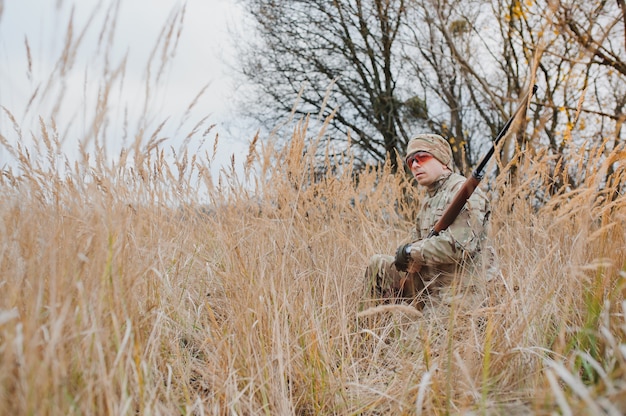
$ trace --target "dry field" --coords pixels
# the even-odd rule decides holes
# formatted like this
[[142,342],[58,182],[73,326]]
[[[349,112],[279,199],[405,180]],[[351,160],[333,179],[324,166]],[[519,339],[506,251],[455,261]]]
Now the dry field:
[[[622,414],[626,412],[626,213],[624,147],[610,150],[601,142],[568,147],[564,161],[557,161],[541,151],[521,153],[507,166],[491,166],[492,176],[482,183],[492,200],[491,239],[500,273],[486,284],[485,303],[454,305],[448,310],[425,316],[403,305],[369,310],[365,304],[363,274],[370,254],[393,253],[411,225],[420,196],[405,175],[392,175],[389,164],[355,174],[350,153],[325,159],[326,175],[320,175],[320,157],[327,152],[324,130],[313,131],[304,120],[293,124],[293,133],[282,150],[264,138],[251,141],[245,173],[237,174],[235,168],[211,175],[215,151],[196,153],[191,147],[173,156],[157,131],[136,133],[137,140],[112,159],[101,148],[107,118],[108,92],[114,92],[124,74],[124,67],[104,75],[92,125],[93,151],[83,150],[78,162],[64,156],[60,129],[46,115],[38,125],[21,125],[7,108],[0,109],[12,125],[0,126],[0,148],[14,163],[0,165],[0,415],[62,415],[191,414],[198,415],[565,414]],[[48,85],[64,85],[80,40],[67,28],[69,42]],[[166,60],[173,30],[164,30],[153,55]],[[7,139],[9,133],[31,140],[35,146],[15,145]],[[153,79],[166,64],[156,59],[146,69]],[[30,103],[43,96],[57,93],[50,90],[35,91]],[[146,102],[154,84],[146,82]],[[570,179],[581,186],[559,186]]]
[[58,164],[55,132],[42,123],[38,153],[3,144],[19,162],[19,167],[2,171],[0,221],[0,415],[129,414],[523,414],[620,414],[626,410],[625,275],[625,214],[623,151],[608,152],[600,145],[571,153],[563,169],[583,181],[583,187],[546,191],[554,181],[547,168],[555,162],[542,154],[520,154],[512,182],[510,166],[502,166],[497,180],[485,180],[493,202],[491,242],[498,256],[501,275],[489,283],[486,304],[450,309],[447,314],[424,317],[408,307],[398,306],[380,310],[363,309],[363,270],[371,253],[391,253],[404,237],[419,197],[403,175],[392,175],[387,167],[364,172],[355,181],[349,154],[339,160],[327,158],[327,167],[342,163],[343,170],[323,178],[317,175],[313,156],[325,136],[310,136],[305,120],[296,126],[288,148],[278,152],[269,142],[252,141],[244,176],[224,170],[218,178],[210,175],[211,155],[186,154],[171,163],[156,141],[132,148],[117,162],[107,162],[101,154],[90,154],[91,163]]

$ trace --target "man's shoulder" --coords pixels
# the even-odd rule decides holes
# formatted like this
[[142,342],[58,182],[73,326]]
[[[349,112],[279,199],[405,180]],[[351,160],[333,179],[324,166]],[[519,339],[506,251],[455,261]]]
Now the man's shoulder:
[[452,172],[448,177],[443,184],[442,189],[448,192],[458,190],[466,180],[466,177],[460,174]]
[[[441,193],[445,195],[446,198],[450,199],[454,197],[458,191],[460,189],[467,179],[466,177],[460,174],[456,173],[452,173],[446,180],[441,189]],[[487,197],[483,191],[478,186],[474,191],[470,197],[470,200],[475,202],[482,201],[487,201]]]

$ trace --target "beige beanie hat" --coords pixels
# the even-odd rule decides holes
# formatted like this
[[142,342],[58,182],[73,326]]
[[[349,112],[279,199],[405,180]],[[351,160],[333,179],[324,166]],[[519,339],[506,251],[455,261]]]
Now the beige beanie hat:
[[424,151],[430,153],[438,160],[452,171],[453,162],[452,151],[448,142],[441,136],[437,134],[418,134],[409,141],[406,152],[405,161],[409,158],[408,157],[419,151]]

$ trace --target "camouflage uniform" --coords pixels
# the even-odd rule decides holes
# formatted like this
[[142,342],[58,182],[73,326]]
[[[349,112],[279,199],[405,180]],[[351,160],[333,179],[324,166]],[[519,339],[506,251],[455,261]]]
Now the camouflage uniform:
[[[394,256],[377,254],[371,257],[366,273],[369,294],[376,299],[401,297],[420,305],[444,302],[448,302],[457,294],[471,289],[476,283],[471,272],[479,264],[481,248],[485,239],[487,222],[490,211],[488,199],[480,189],[476,189],[454,222],[437,236],[426,238],[433,227],[466,179],[458,174],[448,171],[428,188],[427,196],[422,203],[411,238],[411,258],[414,264],[420,266],[419,272],[410,274],[397,270],[393,264]],[[410,280],[403,285],[403,292],[399,292],[400,283],[405,277]],[[445,157],[436,157],[449,167]]]

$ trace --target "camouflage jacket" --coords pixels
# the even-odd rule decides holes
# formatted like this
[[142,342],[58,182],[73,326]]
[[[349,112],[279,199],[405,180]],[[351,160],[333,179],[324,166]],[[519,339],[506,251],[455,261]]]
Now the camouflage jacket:
[[424,281],[430,281],[437,280],[435,287],[450,284],[453,275],[461,269],[466,268],[468,262],[473,263],[480,251],[487,232],[487,224],[490,211],[489,201],[480,189],[476,189],[452,225],[438,235],[430,238],[426,238],[433,227],[464,182],[466,178],[456,173],[447,173],[429,187],[427,196],[422,202],[421,208],[416,219],[416,227],[413,235],[411,249],[411,259],[421,265],[420,275]]

